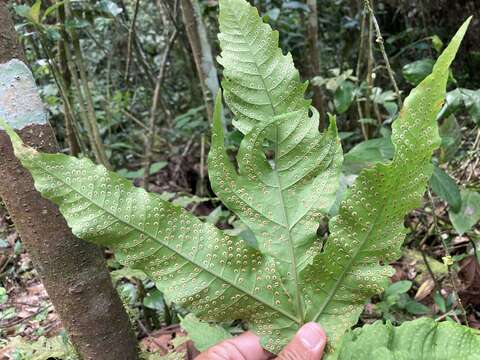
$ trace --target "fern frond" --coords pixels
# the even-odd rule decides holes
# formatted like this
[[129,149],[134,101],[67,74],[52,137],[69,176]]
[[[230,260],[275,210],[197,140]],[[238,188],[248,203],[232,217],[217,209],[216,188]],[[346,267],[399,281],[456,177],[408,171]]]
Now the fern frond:
[[[283,55],[281,50],[278,46],[279,33],[266,24],[259,15],[257,9],[244,0],[221,0],[220,5],[220,34],[218,35],[222,52],[218,60],[224,68],[222,85],[226,101],[236,118],[234,125],[245,134],[260,123],[264,123],[279,115],[300,111],[304,116],[308,111],[310,101],[303,97],[308,84],[301,82],[299,74],[293,63],[291,54]],[[314,125],[308,122],[299,122],[298,126],[308,128]],[[301,134],[306,130],[298,129]]]
[[326,360],[475,360],[480,358],[480,331],[448,321],[438,322],[428,318],[422,318],[416,320],[404,322],[401,326],[395,327],[389,323],[384,324],[380,321],[354,330],[348,333],[343,337],[338,349],[333,355]]
[[321,252],[316,239],[318,214],[329,209],[335,198],[342,156],[335,121],[331,119],[329,129],[322,134],[318,133],[318,115],[304,98],[305,84],[301,83],[289,55],[284,56],[278,48],[278,35],[262,22],[255,9],[243,0],[220,0],[222,62],[225,68],[225,97],[237,119],[235,125],[245,133],[237,158],[238,170],[231,164],[225,151],[221,118],[221,97],[217,99],[211,152],[209,156],[209,173],[213,189],[222,200],[254,232],[259,248],[253,247],[240,238],[230,236],[155,195],[136,188],[129,182],[86,159],[81,160],[63,155],[43,154],[24,146],[13,130],[8,129],[18,158],[33,175],[37,189],[58,205],[75,235],[90,242],[111,247],[122,264],[144,271],[170,300],[194,312],[200,319],[220,322],[241,319],[262,338],[262,343],[269,351],[278,352],[305,321],[316,321],[322,324],[333,343],[356,322],[366,299],[384,289],[391,271],[385,264],[399,256],[399,247],[404,238],[403,215],[418,205],[432,171],[431,156],[439,141],[435,119],[444,98],[449,68],[468,25],[467,20],[437,62],[432,73],[407,98],[399,119],[394,123],[393,140],[396,150],[394,160],[363,171],[330,225],[331,235]]
[[[241,144],[237,158],[238,174],[225,152],[218,100],[216,120],[213,129],[212,148],[209,155],[209,175],[213,190],[226,206],[237,214],[240,218],[255,234],[259,249],[264,254],[272,256],[286,266],[285,275],[289,293],[295,294],[296,310],[304,323],[303,304],[300,294],[299,274],[311,259],[317,247],[312,247],[317,237],[316,233],[321,212],[327,212],[334,202],[343,158],[334,117],[330,119],[330,127],[323,135],[318,131],[319,115],[305,98],[306,84],[301,83],[290,54],[284,56],[278,46],[278,34],[262,21],[256,9],[243,0],[225,0],[220,2],[220,43],[222,50],[220,61],[224,68],[224,79],[222,83],[226,101],[238,120],[233,124],[246,134]],[[265,154],[265,143],[269,144],[273,154],[270,160]]]
[[33,176],[36,188],[47,198],[57,204],[75,235],[87,241],[111,248],[121,264],[145,272],[170,301],[191,310],[201,319],[220,322],[244,319],[256,333],[265,337],[265,346],[274,351],[278,351],[284,343],[284,339],[293,336],[301,321],[295,310],[292,295],[288,293],[284,278],[283,271],[274,259],[263,255],[246,244],[243,239],[229,236],[211,224],[203,222],[182,208],[163,200],[159,196],[135,187],[127,180],[86,159],[79,159],[61,154],[44,154],[25,146],[15,132],[0,120],[0,127],[6,128],[12,140],[16,155]]
[[[226,206],[237,214],[255,235],[261,252],[272,256],[285,263],[298,262],[292,271],[299,271],[304,268],[308,253],[313,243],[317,239],[316,232],[321,211],[326,212],[334,202],[341,167],[342,155],[335,122],[333,118],[327,132],[322,136],[315,128],[307,135],[283,157],[275,155],[272,161],[266,158],[263,147],[267,131],[288,123],[293,127],[299,121],[309,122],[310,118],[301,118],[297,112],[277,116],[253,128],[243,139],[237,156],[238,172],[231,163],[225,150],[219,109],[221,98],[217,98],[217,109],[213,129],[212,146],[209,156],[209,175],[213,190]],[[275,154],[291,142],[288,140],[276,145]]]
[[444,101],[450,66],[457,52],[469,24],[470,18],[461,27],[448,47],[438,59],[431,74],[416,88],[408,96],[398,119],[394,122],[392,139],[395,149],[395,155],[393,161],[387,164],[381,163],[360,173],[347,197],[340,207],[339,215],[330,221],[331,234],[326,243],[324,252],[318,255],[303,275],[307,305],[307,318],[317,321],[325,327],[331,341],[336,342],[343,333],[357,322],[366,299],[380,292],[387,286],[389,276],[393,274],[393,269],[386,264],[400,257],[400,247],[405,237],[404,215],[419,205],[433,171],[431,160],[432,153],[440,144],[436,117]]

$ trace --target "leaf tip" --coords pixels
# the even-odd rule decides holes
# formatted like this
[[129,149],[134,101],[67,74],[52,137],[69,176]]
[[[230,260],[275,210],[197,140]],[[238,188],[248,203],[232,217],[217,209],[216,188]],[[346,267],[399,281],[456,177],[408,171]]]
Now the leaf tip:
[[19,144],[23,143],[19,136],[18,135],[14,130],[10,124],[4,119],[0,117],[0,130],[4,130],[7,134],[12,142],[13,146],[15,147]]
[[221,127],[222,121],[222,92],[223,91],[219,90],[216,96],[214,108],[213,121],[214,132],[218,132],[218,127],[222,128]]
[[16,156],[20,158],[24,154],[37,154],[37,151],[25,145],[20,137],[6,120],[0,117],[0,130],[4,130],[7,134],[11,141]]
[[336,120],[336,116],[330,113],[328,113],[329,126],[328,127],[328,132],[335,135],[339,132],[338,131]]

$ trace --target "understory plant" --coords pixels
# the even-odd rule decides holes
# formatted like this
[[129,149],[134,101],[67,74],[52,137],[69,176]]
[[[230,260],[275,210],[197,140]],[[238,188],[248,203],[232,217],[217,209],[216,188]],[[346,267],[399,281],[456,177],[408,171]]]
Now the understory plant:
[[[284,55],[278,47],[278,33],[262,21],[256,9],[243,0],[220,0],[220,43],[222,50],[219,62],[224,67],[223,96],[235,118],[233,125],[244,134],[234,165],[225,149],[222,122],[222,97],[217,96],[208,166],[212,188],[223,204],[236,214],[254,235],[247,241],[240,237],[232,236],[159,197],[134,186],[127,180],[90,161],[60,154],[44,154],[23,145],[16,133],[4,124],[11,137],[16,155],[33,175],[37,189],[47,198],[58,204],[74,234],[83,239],[113,249],[120,264],[145,271],[169,300],[193,312],[198,318],[211,322],[242,320],[246,326],[260,336],[263,347],[277,354],[305,322],[320,322],[328,334],[330,352],[346,341],[359,343],[363,337],[356,331],[341,342],[342,337],[357,321],[367,299],[382,292],[388,285],[393,269],[386,264],[400,257],[400,250],[406,231],[402,222],[406,213],[419,206],[433,169],[430,156],[440,143],[436,119],[444,101],[450,66],[468,26],[469,19],[460,29],[434,66],[432,72],[405,99],[404,106],[392,127],[392,142],[395,148],[394,160],[362,170],[340,206],[338,214],[329,221],[329,238],[323,242],[317,238],[318,223],[335,203],[343,157],[335,120],[331,115],[328,129],[322,133],[318,132],[319,114],[305,98],[307,83],[301,81],[290,54]],[[471,328],[455,327],[461,332],[474,338],[464,350],[470,354],[479,351],[477,334]],[[334,355],[341,359],[354,359],[340,347]],[[401,337],[405,331],[392,329],[388,326],[384,333]],[[398,349],[388,341],[384,347],[393,354]]]

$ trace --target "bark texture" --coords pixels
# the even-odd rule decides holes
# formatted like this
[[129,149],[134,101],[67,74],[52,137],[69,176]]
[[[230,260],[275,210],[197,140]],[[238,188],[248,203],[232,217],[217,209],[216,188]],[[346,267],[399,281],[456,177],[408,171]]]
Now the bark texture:
[[[31,176],[21,165],[15,157],[9,140],[4,131],[0,131],[0,195],[4,201],[20,236],[44,284],[52,302],[76,349],[83,359],[108,360],[136,360],[137,356],[136,340],[125,311],[113,285],[100,249],[77,238],[73,235],[55,205],[46,200],[35,190]],[[15,30],[4,0],[0,0],[0,64],[15,58],[25,62],[23,51],[17,42]],[[48,125],[32,124],[18,131],[25,143],[43,152],[57,152],[57,146],[52,128]]]

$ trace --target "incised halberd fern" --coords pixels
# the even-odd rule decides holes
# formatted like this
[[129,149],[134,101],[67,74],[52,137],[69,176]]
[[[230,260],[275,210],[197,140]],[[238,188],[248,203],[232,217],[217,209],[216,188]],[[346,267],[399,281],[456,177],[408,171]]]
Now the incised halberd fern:
[[350,332],[342,338],[336,352],[327,360],[478,360],[480,356],[480,331],[460,325],[452,321],[438,322],[429,318],[420,318],[416,320],[404,322],[401,326],[395,327],[390,323],[383,324],[380,320],[371,325],[366,325],[361,328],[357,328]]
[[[57,204],[76,235],[85,240],[112,248],[121,264],[142,270],[153,279],[168,299],[194,312],[199,318],[210,321],[244,320],[248,327],[262,337],[262,344],[275,353],[284,346],[303,323],[316,320],[326,329],[332,346],[357,321],[365,300],[385,288],[392,270],[387,264],[400,256],[399,249],[404,237],[403,216],[418,205],[432,171],[431,156],[440,143],[435,119],[444,99],[449,69],[468,25],[467,20],[438,60],[431,74],[408,97],[398,119],[394,122],[392,140],[396,149],[394,161],[363,170],[340,207],[339,215],[330,221],[330,235],[322,251],[316,235],[319,219],[334,203],[343,157],[334,117],[330,117],[330,126],[322,135],[318,131],[318,113],[304,97],[307,84],[301,82],[290,54],[284,55],[278,47],[278,34],[262,21],[256,10],[243,0],[220,0],[220,41],[222,52],[219,61],[224,67],[223,89],[226,101],[235,116],[234,126],[245,134],[237,156],[238,171],[225,152],[221,114],[221,96],[217,97],[211,148],[208,165],[212,187],[222,202],[248,226],[255,236],[256,244],[247,243],[241,238],[228,235],[212,225],[201,221],[188,212],[134,186],[128,181],[87,159],[79,159],[59,154],[43,154],[24,146],[16,134],[9,130],[17,156],[31,172],[39,191]],[[265,156],[266,147],[274,151],[272,158]]]

